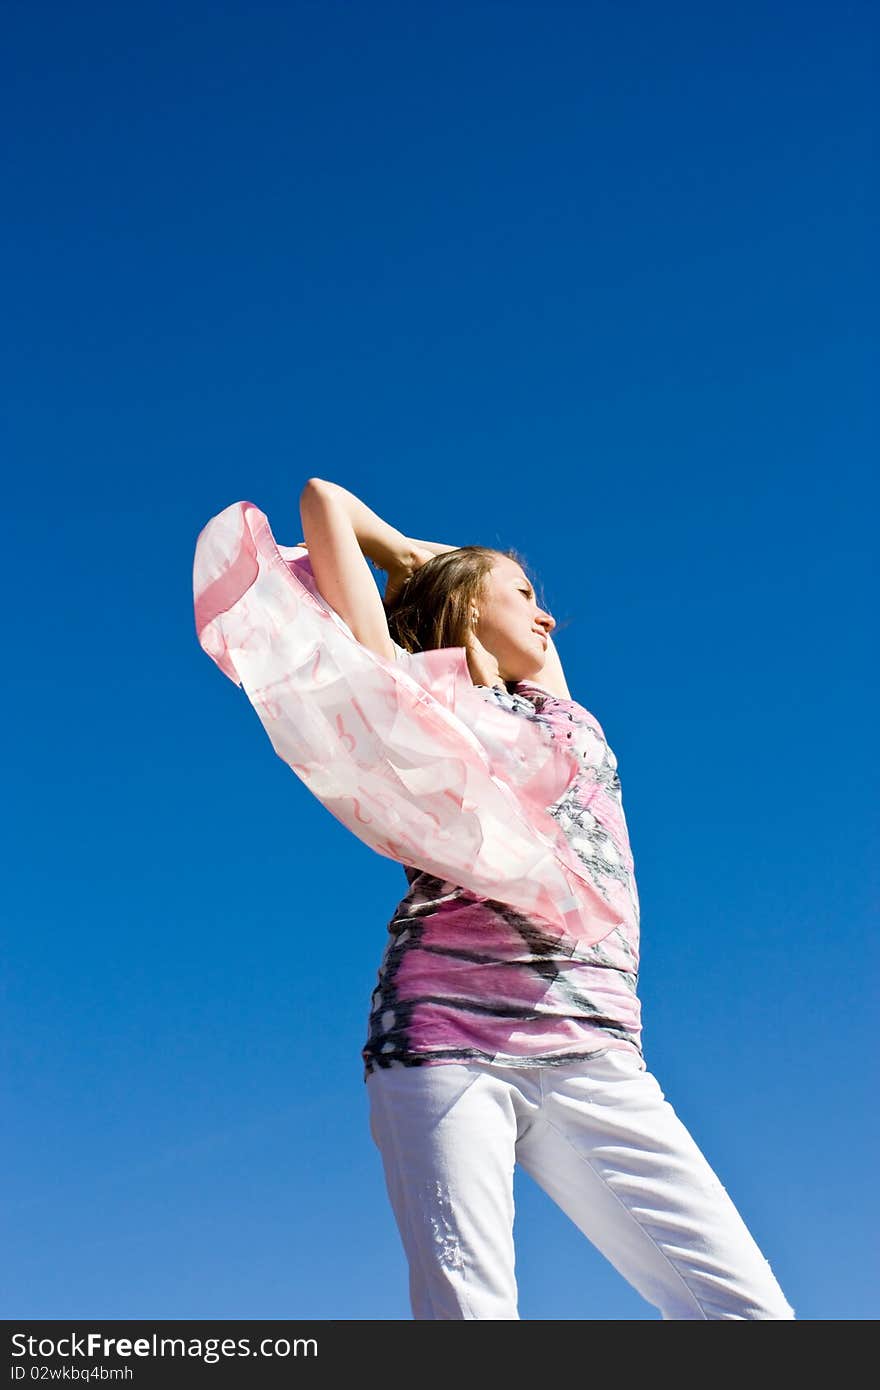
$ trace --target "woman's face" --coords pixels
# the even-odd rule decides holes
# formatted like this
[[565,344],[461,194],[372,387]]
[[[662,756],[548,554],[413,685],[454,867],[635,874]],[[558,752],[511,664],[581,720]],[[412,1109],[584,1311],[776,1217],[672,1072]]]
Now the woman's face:
[[540,671],[545,663],[549,634],[555,626],[555,620],[549,612],[538,606],[533,587],[519,564],[510,557],[500,555],[485,578],[482,593],[472,604],[478,615],[472,630],[478,642],[497,659],[500,678],[512,681],[527,679]]

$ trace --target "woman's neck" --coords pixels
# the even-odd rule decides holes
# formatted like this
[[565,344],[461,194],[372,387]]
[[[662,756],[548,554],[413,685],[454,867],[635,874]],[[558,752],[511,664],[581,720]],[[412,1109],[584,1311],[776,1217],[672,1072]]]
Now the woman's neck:
[[471,679],[475,686],[486,687],[493,686],[506,689],[509,683],[502,678],[499,671],[497,658],[489,652],[474,637],[471,644],[466,647],[466,656]]

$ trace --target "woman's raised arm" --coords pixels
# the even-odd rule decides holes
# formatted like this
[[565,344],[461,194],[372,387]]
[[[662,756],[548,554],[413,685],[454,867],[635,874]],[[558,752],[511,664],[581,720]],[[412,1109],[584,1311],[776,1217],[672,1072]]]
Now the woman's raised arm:
[[387,573],[389,584],[399,583],[402,576],[410,572],[414,564],[413,543],[399,531],[384,521],[351,492],[335,483],[313,477],[308,480],[300,496],[300,510],[304,539],[316,585],[323,598],[346,623],[357,641],[379,655],[393,660],[395,655],[382,601],[365,556]]
[[544,665],[541,671],[533,678],[534,682],[561,698],[568,699],[572,698],[564,673],[560,657],[553,641],[552,636],[548,635],[548,641]]

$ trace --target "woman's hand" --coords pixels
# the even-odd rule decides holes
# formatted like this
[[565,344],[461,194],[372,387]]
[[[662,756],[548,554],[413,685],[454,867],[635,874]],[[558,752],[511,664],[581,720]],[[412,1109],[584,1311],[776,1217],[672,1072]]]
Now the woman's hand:
[[410,543],[415,547],[429,551],[432,555],[436,555],[460,548],[460,547],[439,543],[427,541],[418,541],[414,540]]
[[411,542],[406,559],[389,564],[384,599],[386,605],[396,600],[404,584],[419,567],[433,557],[433,552],[416,542]]
[[[405,558],[389,560],[386,570],[387,579],[384,600],[386,605],[396,599],[403,585],[420,566],[437,555],[460,548],[449,544],[427,541],[407,539]],[[297,548],[308,548],[304,539],[297,543]]]
[[393,564],[387,571],[387,580],[384,600],[387,605],[396,599],[403,585],[419,567],[435,556],[459,548],[441,543],[410,540],[408,555],[405,561]]

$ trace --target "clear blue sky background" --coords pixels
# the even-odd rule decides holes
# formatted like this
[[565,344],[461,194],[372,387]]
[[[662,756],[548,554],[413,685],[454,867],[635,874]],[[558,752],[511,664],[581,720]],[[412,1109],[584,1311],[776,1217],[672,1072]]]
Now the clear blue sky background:
[[[801,1319],[877,1318],[877,679],[871,539],[877,512],[869,338],[878,303],[868,252],[877,206],[871,153],[873,20],[868,4],[379,3],[7,4],[1,90],[9,155],[5,181],[5,714],[3,1105],[4,1317],[409,1319],[406,1269],[369,1126],[360,1054],[387,921],[406,887],[403,869],[354,840],[275,755],[249,703],[197,646],[190,585],[195,537],[211,515],[242,498],[265,510],[281,545],[299,540],[298,492],[311,474],[339,481],[403,531],[420,538],[519,547],[543,584],[572,693],[598,716],[618,757],[642,903],[643,1038],[648,1064],[738,1204]],[[517,1237],[522,1319],[651,1320],[659,1317],[529,1179],[517,1174]]]

